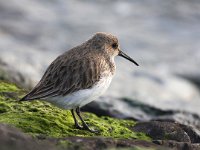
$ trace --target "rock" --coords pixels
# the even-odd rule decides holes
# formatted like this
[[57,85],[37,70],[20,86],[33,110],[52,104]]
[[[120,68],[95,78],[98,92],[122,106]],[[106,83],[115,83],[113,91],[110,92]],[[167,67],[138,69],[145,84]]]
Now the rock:
[[170,110],[163,110],[143,103],[136,100],[134,100],[123,98],[106,97],[102,97],[98,99],[100,100],[94,101],[92,102],[83,107],[82,108],[83,111],[92,112],[99,116],[109,116],[117,118],[127,119],[131,119],[140,121],[151,120],[156,119],[160,117],[173,115],[177,112],[176,111]]
[[148,122],[140,122],[135,125],[134,125],[133,129],[134,131],[146,133],[148,135],[154,140],[173,140],[179,142],[198,143],[200,143],[200,132],[189,126],[183,125],[178,123],[162,121],[152,121]]
[[[130,107],[129,106],[128,104],[121,99],[119,98],[110,97],[106,96],[108,97],[101,97],[97,100],[90,103],[81,108],[82,111],[91,112],[99,116],[108,116],[123,119],[127,119],[129,118],[135,120],[144,120],[148,118],[140,109],[134,109]],[[138,114],[137,112],[138,110]]]
[[[120,77],[118,77],[118,81],[114,81],[110,84],[112,84],[113,90],[107,90],[108,94],[105,96],[110,96],[120,98],[124,97],[131,100],[136,100],[145,104],[164,110],[186,111],[188,112],[195,113],[200,115],[199,109],[200,105],[199,101],[200,97],[199,89],[194,85],[186,80],[169,74],[163,74],[154,72],[154,73],[142,70],[135,71],[130,77],[128,74],[115,74]],[[127,78],[129,80],[123,80]]]
[[100,137],[78,137],[78,136],[62,138],[54,138],[42,137],[34,138],[20,131],[15,128],[5,124],[0,124],[0,140],[1,150],[36,150],[44,149],[53,150],[62,150],[66,149],[75,150],[83,150],[81,149],[90,150],[99,150],[111,148],[119,149],[122,148],[132,148],[132,149],[140,147],[141,148],[145,148],[163,149],[163,147],[155,144],[151,142],[139,140],[121,139],[106,138]]
[[24,150],[37,150],[44,149],[53,150],[55,149],[55,145],[51,144],[51,143],[46,141],[44,142],[38,141],[30,136],[25,134],[21,132],[15,128],[9,126],[5,124],[0,124],[0,140],[1,150],[19,150],[17,149]]
[[161,145],[172,148],[188,150],[196,150],[200,149],[200,136],[199,131],[196,130],[189,126],[186,126],[181,124],[170,122],[150,121],[152,122],[140,122],[138,123],[132,128],[134,131],[146,133],[148,135],[152,138],[154,143],[160,145]]
[[160,108],[146,104],[136,100],[133,100],[125,98],[104,97],[101,97],[98,101],[94,101],[88,104],[81,109],[85,111],[94,113],[99,116],[107,116],[124,119],[130,119],[140,121],[146,121],[157,120],[164,121],[179,122],[177,123],[188,125],[200,130],[200,118],[198,114],[193,113],[185,111],[171,110],[173,109],[164,110]]
[[130,148],[134,150],[137,150],[138,148],[145,149],[149,149],[149,148],[157,150],[166,150],[166,148],[164,147],[162,147],[150,142],[139,140],[121,139],[117,139],[98,137],[94,137],[90,138],[84,137],[68,137],[70,138],[65,138],[63,139],[66,140],[71,143],[69,143],[67,144],[69,149],[76,150],[83,149],[92,150],[113,149],[122,149]]
[[150,136],[153,140],[172,140],[180,142],[189,142],[191,143],[190,137],[188,135],[179,125],[171,122],[162,122],[155,121],[151,122],[145,122],[137,123],[133,128],[133,130],[139,132],[143,132]]
[[165,146],[171,149],[180,150],[199,150],[200,148],[200,144],[194,144],[182,142],[170,141],[157,140],[155,141],[154,142],[154,143],[160,145]]

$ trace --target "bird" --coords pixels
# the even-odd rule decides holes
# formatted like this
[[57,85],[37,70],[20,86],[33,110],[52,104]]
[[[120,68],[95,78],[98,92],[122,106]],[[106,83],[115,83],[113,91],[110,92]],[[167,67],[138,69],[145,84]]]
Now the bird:
[[[118,39],[116,36],[109,33],[101,32],[96,32],[90,39],[83,43],[65,52],[59,56],[51,63],[38,83],[30,92],[20,99],[20,101],[24,101],[41,100],[46,101],[58,107],[63,109],[70,110],[74,120],[75,128],[80,129],[86,130],[92,132],[96,132],[96,130],[91,129],[86,123],[82,117],[80,112],[80,108],[101,96],[108,88],[115,73],[116,67],[114,59],[116,56],[120,56],[130,61],[136,65],[139,66],[137,62],[135,61],[121,50]],[[75,115],[81,120],[82,125],[80,125]]]

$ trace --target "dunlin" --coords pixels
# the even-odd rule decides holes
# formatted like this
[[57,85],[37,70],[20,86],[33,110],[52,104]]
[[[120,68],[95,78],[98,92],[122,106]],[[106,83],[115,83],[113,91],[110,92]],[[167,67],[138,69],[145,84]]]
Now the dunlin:
[[[138,66],[138,64],[131,58],[123,52],[121,51],[117,37],[110,34],[104,33],[96,33],[92,38],[78,46],[75,47],[61,55],[56,58],[50,65],[37,85],[25,96],[20,101],[24,101],[37,99],[44,100],[64,109],[70,109],[75,123],[75,127],[79,129],[84,129],[93,132],[95,130],[91,130],[82,118],[80,114],[80,107],[84,106],[97,98],[103,94],[109,86],[115,72],[116,67],[114,60],[115,56],[120,56],[125,58],[132,62]],[[80,126],[77,120],[74,112],[76,112],[82,123],[82,126]]]

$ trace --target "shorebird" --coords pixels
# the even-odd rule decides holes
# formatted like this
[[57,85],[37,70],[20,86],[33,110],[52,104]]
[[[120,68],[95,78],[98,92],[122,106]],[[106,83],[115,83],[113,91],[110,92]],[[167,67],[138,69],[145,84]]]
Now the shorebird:
[[[133,63],[138,66],[138,64],[130,57],[121,51],[117,37],[111,34],[99,32],[97,33],[88,40],[80,45],[73,48],[59,56],[52,62],[37,85],[25,96],[19,101],[33,100],[37,99],[46,101],[51,103],[63,109],[67,109],[71,110],[75,125],[76,128],[88,130],[92,132],[96,132],[94,130],[90,129],[81,116],[80,111],[80,107],[85,105],[96,99],[104,93],[110,84],[116,69],[114,60],[115,56],[119,56],[123,57],[127,59]],[[82,123],[82,126],[80,126],[75,115],[75,111]]]

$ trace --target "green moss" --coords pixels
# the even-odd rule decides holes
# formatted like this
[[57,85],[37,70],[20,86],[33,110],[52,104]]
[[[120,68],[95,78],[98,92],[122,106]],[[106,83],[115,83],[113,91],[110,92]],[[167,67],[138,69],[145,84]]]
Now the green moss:
[[[96,115],[89,113],[84,113],[83,117],[90,127],[95,128],[101,132],[98,134],[91,133],[87,131],[75,129],[74,126],[74,122],[72,117],[70,111],[60,109],[46,102],[38,101],[25,102],[21,102],[17,101],[21,94],[21,90],[14,85],[2,82],[0,82],[0,122],[10,124],[17,127],[21,129],[25,132],[33,135],[37,135],[42,134],[51,137],[55,137],[78,136],[99,136],[119,138],[130,138],[148,140],[150,138],[141,133],[135,133],[128,128],[132,126],[136,123],[133,121],[116,119],[108,117],[97,117]],[[16,94],[9,95],[11,94],[5,94],[5,92],[11,92]]]
[[14,92],[19,91],[19,89],[16,85],[7,83],[1,81],[0,84],[0,92]]

